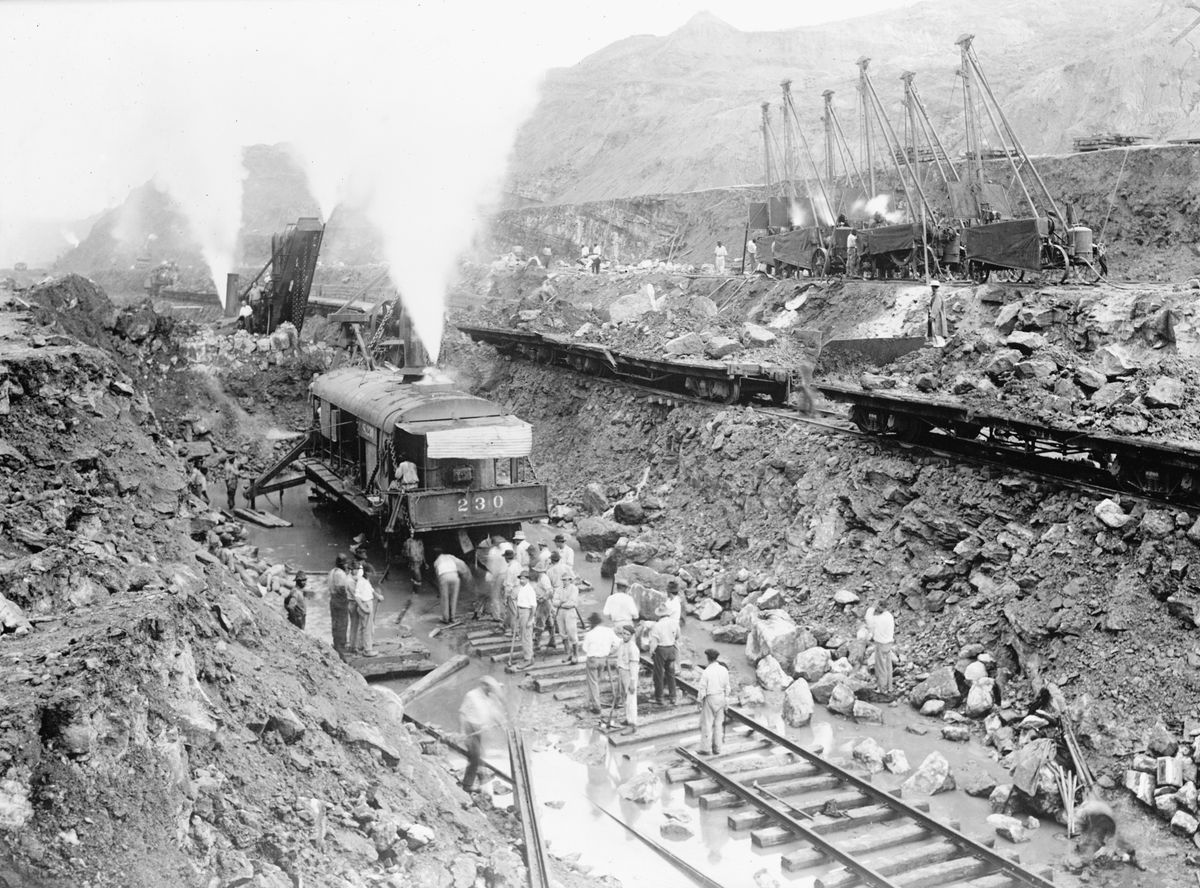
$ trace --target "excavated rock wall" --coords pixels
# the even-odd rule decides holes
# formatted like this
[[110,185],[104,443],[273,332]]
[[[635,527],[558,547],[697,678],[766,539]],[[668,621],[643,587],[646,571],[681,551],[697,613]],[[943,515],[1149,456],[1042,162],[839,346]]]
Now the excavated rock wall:
[[683,578],[690,598],[710,595],[727,605],[724,625],[754,591],[777,586],[799,625],[821,625],[852,638],[856,615],[834,602],[839,591],[884,598],[898,615],[898,640],[907,662],[897,680],[903,691],[972,642],[999,652],[1010,691],[1050,680],[1070,698],[1089,693],[1098,702],[1084,740],[1108,756],[1131,752],[1139,732],[1160,717],[1177,726],[1195,706],[1200,648],[1193,581],[1200,559],[1200,532],[1192,515],[1111,501],[997,470],[920,455],[886,443],[823,433],[743,408],[672,406],[590,378],[500,358],[490,348],[458,342],[448,352],[466,382],[535,425],[535,464],[551,486],[559,518],[601,525],[586,515],[619,500],[639,500],[645,517],[630,545],[648,568]]

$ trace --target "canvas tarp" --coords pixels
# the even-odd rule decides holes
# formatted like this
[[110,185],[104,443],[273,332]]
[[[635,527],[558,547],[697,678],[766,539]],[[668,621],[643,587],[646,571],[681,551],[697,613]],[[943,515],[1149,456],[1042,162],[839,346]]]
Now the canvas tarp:
[[962,230],[962,241],[968,261],[979,261],[998,267],[1036,271],[1041,269],[1041,241],[1049,235],[1049,224],[1046,218],[1029,218],[1004,221],[968,227]]
[[808,227],[773,235],[764,236],[756,239],[759,261],[764,262],[781,261],[793,266],[808,269],[811,264],[811,257],[815,249],[822,245],[819,229]]
[[920,226],[916,223],[903,223],[859,230],[857,237],[857,248],[860,255],[865,257],[893,252],[912,250],[914,243],[920,241]]

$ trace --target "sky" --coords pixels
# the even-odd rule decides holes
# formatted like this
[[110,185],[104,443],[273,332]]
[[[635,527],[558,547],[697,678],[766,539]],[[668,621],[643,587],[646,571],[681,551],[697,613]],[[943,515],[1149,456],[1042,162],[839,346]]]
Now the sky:
[[[441,288],[499,187],[515,132],[536,103],[538,85],[547,68],[568,66],[614,41],[635,34],[668,34],[703,8],[742,30],[782,29],[837,19],[845,7],[809,0],[758,0],[754,3],[623,0],[573,4],[552,0],[521,2],[412,2],[223,0],[116,2],[0,2],[0,67],[5,123],[0,145],[0,268],[19,260],[23,229],[38,220],[79,219],[120,203],[131,189],[153,178],[183,206],[217,281],[231,263],[240,219],[242,145],[287,142],[296,146],[326,217],[339,199],[359,202],[380,228],[400,292]],[[910,4],[914,0],[857,0],[854,16]],[[87,232],[63,230],[64,245]]]

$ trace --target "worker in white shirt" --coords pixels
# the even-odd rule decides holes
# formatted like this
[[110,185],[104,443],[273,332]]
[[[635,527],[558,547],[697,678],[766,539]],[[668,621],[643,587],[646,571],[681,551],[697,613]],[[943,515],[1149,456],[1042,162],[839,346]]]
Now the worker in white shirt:
[[667,585],[667,599],[655,609],[655,617],[671,616],[675,619],[679,628],[682,628],[683,622],[682,601],[679,594],[678,581],[670,580]]
[[448,624],[452,622],[457,609],[457,604],[463,578],[469,576],[469,568],[461,559],[444,551],[441,547],[434,547],[435,560],[433,565],[439,589],[443,623]]
[[529,570],[520,570],[518,574],[518,584],[515,589],[515,608],[517,624],[521,642],[522,662],[513,668],[520,670],[526,669],[533,664],[534,649],[533,644],[533,624],[535,611],[537,607],[537,593],[530,581]]
[[637,704],[638,681],[640,666],[640,653],[634,631],[628,627],[622,627],[617,632],[620,642],[617,652],[617,666],[621,692],[625,702],[625,730],[621,733],[632,734],[636,732],[638,719]]
[[600,678],[602,672],[608,672],[612,667],[611,658],[618,648],[620,640],[611,628],[602,624],[602,619],[599,614],[591,613],[588,619],[590,628],[585,634],[581,642],[582,651],[586,659],[586,674],[588,701],[592,712],[597,713],[601,712],[600,701]]
[[669,615],[659,618],[648,633],[648,650],[652,658],[655,703],[662,705],[664,688],[668,694],[671,706],[677,702],[677,695],[675,677],[675,665],[677,658],[676,644],[679,628],[678,621]]
[[866,611],[864,619],[875,648],[874,659],[874,668],[878,691],[883,694],[891,694],[893,690],[892,652],[894,645],[895,620],[892,614],[884,606],[877,612],[873,604]]
[[523,531],[519,530],[513,535],[514,549],[518,561],[521,567],[526,568],[531,567],[530,552],[530,544]]
[[555,548],[560,555],[563,563],[569,570],[573,571],[575,562],[575,553],[571,546],[567,542],[566,537],[563,533],[559,533],[554,536]]
[[727,668],[719,662],[719,651],[710,648],[705,651],[708,664],[703,671],[697,689],[697,696],[701,704],[701,737],[699,755],[720,754],[723,741],[725,716],[731,689],[730,677]]
[[634,623],[639,619],[639,608],[632,596],[622,587],[617,587],[604,603],[603,614],[617,628],[624,626],[632,628]]
[[572,574],[566,573],[560,586],[554,589],[551,601],[555,622],[564,641],[564,648],[567,655],[564,662],[573,664],[578,662],[579,648],[578,626],[579,620],[578,608],[579,600],[579,589]]

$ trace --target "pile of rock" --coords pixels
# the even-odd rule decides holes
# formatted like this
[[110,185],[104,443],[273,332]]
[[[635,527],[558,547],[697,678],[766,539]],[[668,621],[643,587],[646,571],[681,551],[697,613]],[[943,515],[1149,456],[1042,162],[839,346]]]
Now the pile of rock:
[[1184,736],[1178,739],[1160,722],[1151,730],[1143,752],[1134,755],[1124,777],[1124,785],[1139,801],[1169,823],[1173,832],[1191,839],[1200,848],[1200,806],[1197,789],[1197,770],[1200,763],[1200,723],[1189,719],[1185,723]]

